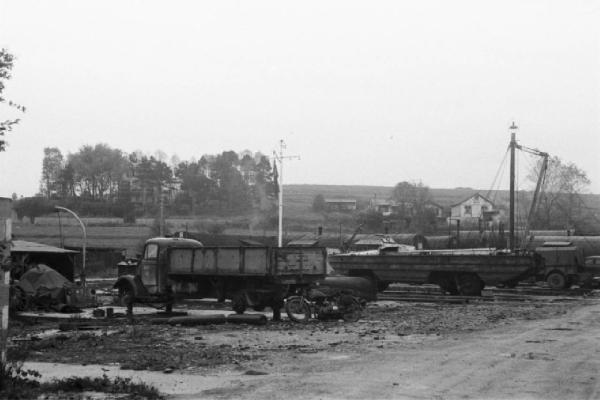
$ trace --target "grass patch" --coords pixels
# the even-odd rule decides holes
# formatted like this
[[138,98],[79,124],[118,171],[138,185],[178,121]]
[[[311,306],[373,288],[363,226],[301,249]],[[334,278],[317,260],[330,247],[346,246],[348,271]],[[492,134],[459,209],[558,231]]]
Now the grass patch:
[[3,370],[2,383],[0,390],[0,399],[28,399],[37,398],[42,395],[63,394],[69,394],[68,398],[80,398],[71,396],[70,393],[95,392],[118,395],[122,399],[139,399],[158,400],[166,398],[154,386],[141,382],[133,382],[131,378],[116,377],[112,379],[105,375],[101,377],[72,377],[41,383],[36,379],[42,376],[36,371],[22,369],[22,364],[9,363]]
[[131,378],[127,378],[117,377],[112,379],[104,375],[101,377],[72,377],[41,384],[40,387],[42,393],[71,392],[78,392],[89,391],[116,394],[122,394],[127,395],[124,399],[141,399],[156,400],[165,398],[155,387],[141,382],[133,382]]

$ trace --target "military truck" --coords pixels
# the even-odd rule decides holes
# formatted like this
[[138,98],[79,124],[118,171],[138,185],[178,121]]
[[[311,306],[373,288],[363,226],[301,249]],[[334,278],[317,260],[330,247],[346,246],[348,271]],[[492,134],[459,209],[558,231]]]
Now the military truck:
[[371,279],[380,291],[384,291],[391,283],[423,284],[427,283],[438,284],[444,292],[469,296],[480,296],[484,287],[503,284],[512,288],[520,281],[536,274],[538,263],[536,255],[525,253],[511,253],[489,249],[433,250],[421,250],[407,251],[385,247],[378,251],[352,252],[330,256],[328,261],[333,269],[341,275],[363,277]]
[[173,305],[178,299],[189,298],[215,298],[222,302],[227,299],[232,299],[232,309],[237,313],[241,314],[249,307],[259,311],[270,305],[274,311],[274,318],[278,318],[286,296],[308,286],[309,284],[325,277],[326,273],[326,249],[322,247],[263,247],[253,246],[231,247],[206,247],[200,242],[192,239],[174,238],[153,238],[146,241],[142,257],[139,261],[134,274],[120,276],[113,286],[118,289],[120,302],[132,313],[134,304],[165,304],[167,312],[171,312]]
[[546,242],[541,246],[535,248],[535,253],[541,256],[542,263],[536,276],[537,280],[544,280],[552,289],[563,289],[568,288],[574,285],[590,287],[596,282],[600,276],[600,265],[597,265],[585,259],[583,250],[569,241],[555,242]]

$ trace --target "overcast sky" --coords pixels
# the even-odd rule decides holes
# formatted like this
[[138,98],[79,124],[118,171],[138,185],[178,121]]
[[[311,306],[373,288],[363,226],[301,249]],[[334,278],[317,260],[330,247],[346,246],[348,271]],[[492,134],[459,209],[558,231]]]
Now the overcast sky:
[[[0,154],[0,195],[31,195],[38,191],[44,147],[57,146],[65,155],[87,144],[104,143],[127,152],[160,150],[184,159],[231,150],[251,150],[271,154],[281,138],[287,142],[287,152],[302,157],[284,165],[285,183],[392,185],[402,180],[419,181],[436,188],[469,187],[489,190],[508,143],[510,122],[517,121],[519,142],[573,162],[589,174],[592,192],[600,192],[600,1],[294,1],[21,1],[0,0],[0,45],[17,56],[12,79],[8,81],[4,96],[27,107],[21,123],[9,134],[7,151]],[[0,104],[0,119],[16,115],[7,106]],[[530,158],[521,162],[522,169],[533,162]]]

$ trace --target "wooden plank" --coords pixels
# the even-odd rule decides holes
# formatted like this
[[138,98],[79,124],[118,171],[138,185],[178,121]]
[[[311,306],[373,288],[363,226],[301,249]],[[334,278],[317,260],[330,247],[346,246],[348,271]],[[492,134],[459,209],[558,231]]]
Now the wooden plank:
[[9,296],[10,274],[9,266],[8,262],[10,258],[10,242],[12,238],[12,223],[11,219],[12,209],[11,199],[5,198],[0,198],[0,272],[1,276],[0,291],[0,311],[1,315],[0,320],[0,360],[2,368],[6,362],[6,347],[9,319]]

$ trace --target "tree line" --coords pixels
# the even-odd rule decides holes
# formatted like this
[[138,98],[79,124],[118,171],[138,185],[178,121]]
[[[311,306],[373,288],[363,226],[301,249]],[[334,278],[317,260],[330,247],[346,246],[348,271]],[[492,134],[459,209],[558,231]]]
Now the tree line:
[[127,153],[104,144],[83,145],[77,152],[65,155],[56,147],[44,148],[39,194],[33,198],[18,199],[15,209],[22,216],[43,215],[52,204],[61,203],[88,216],[109,216],[122,217],[129,222],[137,216],[156,216],[161,206],[164,212],[177,215],[195,215],[209,212],[222,214],[243,213],[268,213],[274,206],[278,188],[276,167],[273,167],[268,157],[260,153],[226,151],[216,155],[204,155],[198,160],[181,161],[176,155],[170,159],[161,151],[151,155],[140,152]]

